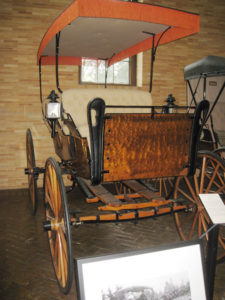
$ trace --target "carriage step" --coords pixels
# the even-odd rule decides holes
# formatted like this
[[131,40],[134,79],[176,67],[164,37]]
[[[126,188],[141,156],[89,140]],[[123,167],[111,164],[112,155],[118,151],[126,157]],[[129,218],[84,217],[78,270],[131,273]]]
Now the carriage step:
[[159,196],[158,196],[153,192],[151,191],[142,184],[135,180],[125,180],[127,181],[123,181],[123,182],[126,186],[142,196],[143,197],[147,199],[147,200],[151,200],[156,199],[154,200],[159,200],[163,201],[164,199],[163,197]]
[[117,207],[122,205],[124,203],[118,199],[114,196],[106,189],[100,184],[95,186],[91,185],[91,181],[86,179],[82,178],[82,180],[87,186],[94,195],[107,205],[112,206],[117,206]]

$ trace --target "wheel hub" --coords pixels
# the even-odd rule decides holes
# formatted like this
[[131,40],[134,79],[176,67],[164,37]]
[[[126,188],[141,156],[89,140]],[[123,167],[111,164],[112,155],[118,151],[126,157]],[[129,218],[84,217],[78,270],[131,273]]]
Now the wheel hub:
[[58,231],[58,230],[60,226],[63,230],[64,232],[64,219],[61,219],[60,221],[57,219],[49,221],[44,221],[43,224],[43,229],[46,231]]

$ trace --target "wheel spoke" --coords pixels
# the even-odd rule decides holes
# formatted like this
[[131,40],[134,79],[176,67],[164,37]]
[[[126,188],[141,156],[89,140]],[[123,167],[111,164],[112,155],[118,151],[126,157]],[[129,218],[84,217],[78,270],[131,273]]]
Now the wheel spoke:
[[50,207],[52,212],[53,212],[55,218],[56,216],[55,217],[54,207],[52,206],[52,202],[50,197],[48,193],[45,193],[45,202],[49,204]]
[[55,217],[58,217],[56,206],[56,203],[54,193],[52,189],[52,187],[51,182],[48,176],[48,175],[47,173],[46,180],[46,184],[47,182],[46,189],[46,197],[51,207],[53,212],[54,212]]
[[195,203],[197,200],[196,192],[194,191],[190,182],[188,178],[188,177],[185,176],[184,178],[190,193],[191,193],[192,198],[191,199],[193,198]]
[[189,200],[194,203],[196,202],[191,198],[193,197],[189,196],[185,191],[184,193],[184,190],[178,187],[177,190],[180,194],[184,196],[187,200]]
[[62,286],[64,287],[66,283],[66,280],[65,267],[63,253],[63,247],[62,242],[61,235],[58,231],[57,233],[58,239],[59,248],[58,246],[58,269],[60,276],[60,278],[62,282]]
[[198,222],[198,236],[199,238],[202,234],[202,228],[201,215],[199,211],[198,213],[198,217],[199,215]]
[[[201,212],[200,214],[200,217],[202,225],[204,232],[207,232],[208,228],[208,227],[205,220],[204,216]],[[208,241],[208,233],[206,233],[206,238]]]
[[61,199],[59,186],[57,183],[57,207],[58,217],[62,218],[63,216],[62,204]]
[[201,173],[200,184],[200,191],[198,192],[203,193],[204,184],[204,180],[205,176],[204,178],[205,173],[206,161],[206,157],[203,157],[202,164],[201,172],[200,175]]
[[196,216],[194,215],[193,217],[193,215],[191,212],[190,214],[184,213],[186,214],[185,218],[182,219],[182,222],[179,222],[179,226],[180,230],[187,224],[189,224],[189,223],[193,218],[194,217]]
[[[60,254],[61,254],[60,243],[61,242],[58,242],[58,248],[57,263],[57,275],[58,279],[62,285],[63,287],[62,281],[61,283],[62,275],[62,268],[61,266],[62,262],[62,258]],[[59,238],[57,239],[59,240]],[[58,234],[57,235],[58,237]]]
[[51,181],[50,179],[53,194],[55,199],[57,199],[58,201],[57,196],[57,189],[56,176],[53,166],[50,165],[49,170]]
[[211,162],[212,167],[214,170],[212,178],[207,172],[206,172],[205,176],[210,180],[209,185],[206,191],[207,192],[209,192],[212,186],[213,185],[217,187],[219,189],[215,191],[212,188],[212,191],[219,193],[223,191],[225,191],[225,182],[220,173],[223,173],[224,175],[224,172],[218,168],[221,168],[220,163],[218,162],[216,167],[215,164],[212,160]]
[[200,193],[199,189],[198,180],[196,174],[195,173],[194,178],[195,190],[198,196]]
[[67,244],[66,240],[65,235],[61,227],[59,227],[59,234],[61,239],[62,249],[63,258],[64,268],[65,278],[67,278],[67,271],[68,257],[67,248]]
[[58,234],[56,234],[55,245],[54,246],[53,259],[56,260],[57,260],[59,245]]
[[216,168],[214,170],[211,178],[205,191],[205,193],[208,193],[215,179],[215,177],[217,173],[219,166],[219,164],[217,164]]
[[206,222],[209,226],[210,223],[210,220],[206,211],[204,210],[202,210],[201,213],[206,221]]
[[168,189],[167,191],[166,181],[163,179],[162,179],[165,193],[166,197],[168,194]]
[[194,219],[188,236],[188,240],[192,240],[190,239],[192,238],[195,227],[196,226],[199,215],[199,212],[198,212],[194,215]]

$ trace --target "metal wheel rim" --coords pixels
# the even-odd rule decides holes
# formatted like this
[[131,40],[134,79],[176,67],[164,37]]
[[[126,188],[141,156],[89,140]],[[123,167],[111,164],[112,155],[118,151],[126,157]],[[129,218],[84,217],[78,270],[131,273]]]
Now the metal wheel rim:
[[30,201],[32,206],[31,207],[32,213],[34,216],[37,210],[37,197],[38,199],[37,190],[37,179],[36,179],[34,174],[33,171],[36,166],[34,149],[33,142],[32,134],[30,129],[28,129],[26,135],[26,147],[27,163],[27,167],[31,172],[27,175],[28,177],[28,185]]

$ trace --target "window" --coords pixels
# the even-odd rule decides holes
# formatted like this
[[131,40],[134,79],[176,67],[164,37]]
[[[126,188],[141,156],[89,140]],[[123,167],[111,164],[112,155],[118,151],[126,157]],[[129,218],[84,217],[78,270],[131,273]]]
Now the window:
[[106,61],[102,60],[82,59],[81,74],[80,78],[82,83],[86,83],[105,84],[106,79],[107,77],[107,84],[130,85],[135,85],[136,71],[136,58],[128,58],[116,63],[108,68],[107,69]]

